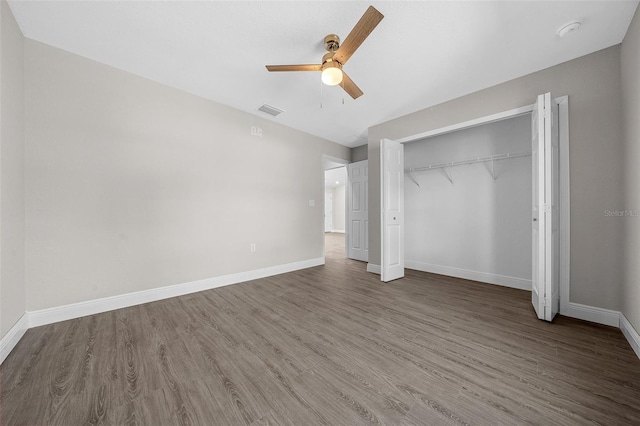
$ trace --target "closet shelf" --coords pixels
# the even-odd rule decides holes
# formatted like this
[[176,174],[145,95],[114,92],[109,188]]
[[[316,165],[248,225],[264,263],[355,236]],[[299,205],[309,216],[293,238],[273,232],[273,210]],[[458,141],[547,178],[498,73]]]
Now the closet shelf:
[[457,166],[474,164],[477,163],[491,162],[491,169],[490,171],[494,180],[496,179],[495,169],[494,165],[495,161],[531,156],[530,151],[525,153],[510,153],[496,154],[488,156],[471,158],[464,160],[433,164],[419,167],[411,168],[405,170],[405,173],[409,174],[414,183],[419,187],[421,187],[417,181],[415,173],[425,171],[439,169],[445,169],[448,180],[453,184],[453,179],[451,174],[449,168]]

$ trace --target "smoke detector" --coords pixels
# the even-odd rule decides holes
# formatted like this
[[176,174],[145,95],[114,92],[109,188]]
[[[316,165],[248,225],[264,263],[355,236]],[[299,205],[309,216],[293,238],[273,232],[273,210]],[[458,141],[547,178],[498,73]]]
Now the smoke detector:
[[577,21],[573,21],[564,25],[557,30],[557,35],[561,37],[564,37],[571,33],[576,31],[580,28],[581,24],[581,22]]

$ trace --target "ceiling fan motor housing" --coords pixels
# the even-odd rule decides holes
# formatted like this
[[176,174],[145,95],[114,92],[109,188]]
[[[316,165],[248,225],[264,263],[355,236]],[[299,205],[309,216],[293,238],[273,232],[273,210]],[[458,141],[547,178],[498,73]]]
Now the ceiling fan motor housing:
[[326,36],[325,36],[324,40],[325,48],[328,52],[334,52],[338,50],[340,43],[340,39],[338,35],[334,34],[330,34]]

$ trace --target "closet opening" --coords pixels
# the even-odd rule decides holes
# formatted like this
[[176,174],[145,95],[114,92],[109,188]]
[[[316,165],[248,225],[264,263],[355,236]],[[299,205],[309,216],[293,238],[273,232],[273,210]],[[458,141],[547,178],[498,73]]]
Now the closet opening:
[[519,116],[404,143],[405,180],[404,187],[405,219],[405,264],[407,268],[517,288],[531,291],[532,255],[531,212],[532,206],[531,116],[530,111]]
[[402,276],[404,267],[523,289],[531,290],[532,302],[538,318],[551,321],[555,314],[569,312],[572,308],[569,295],[570,269],[569,118],[567,96],[553,98],[550,92],[537,96],[535,104],[395,140],[381,139],[381,279],[386,282]]

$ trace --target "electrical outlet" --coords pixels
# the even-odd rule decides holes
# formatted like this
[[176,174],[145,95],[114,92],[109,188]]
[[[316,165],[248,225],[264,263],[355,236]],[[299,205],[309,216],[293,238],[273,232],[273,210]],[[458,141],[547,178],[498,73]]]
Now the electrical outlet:
[[309,205],[310,207],[314,207],[315,205],[315,200],[309,200]]
[[251,243],[250,246],[250,250],[252,253],[256,252],[256,243]]

